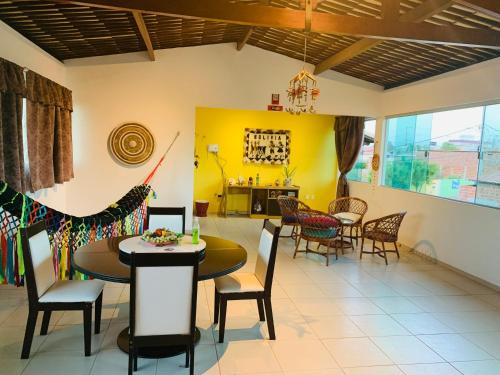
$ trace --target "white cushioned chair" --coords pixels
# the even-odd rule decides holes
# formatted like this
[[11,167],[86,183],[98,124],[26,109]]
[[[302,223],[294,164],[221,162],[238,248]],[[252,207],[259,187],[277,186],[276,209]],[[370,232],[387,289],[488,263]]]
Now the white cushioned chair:
[[129,356],[129,367],[127,372],[131,375],[137,368],[137,359],[140,348],[164,346],[186,346],[186,367],[190,366],[190,374],[194,375],[194,357],[197,287],[199,256],[199,252],[187,253],[145,253],[137,254],[133,252],[131,256],[130,321]]
[[275,334],[271,301],[271,292],[280,228],[276,226],[266,219],[261,234],[256,265],[254,273],[236,273],[217,278],[215,280],[214,324],[219,323],[219,342],[222,343],[224,338],[227,304],[228,300],[256,299],[258,308],[260,321],[267,320],[269,334],[270,340],[275,340]]
[[25,359],[29,356],[39,310],[44,312],[40,335],[46,335],[52,311],[82,310],[84,317],[84,330],[85,356],[91,356],[91,340],[92,306],[95,301],[95,333],[99,334],[100,330],[103,290],[104,282],[97,280],[57,280],[54,268],[53,256],[48,234],[46,229],[45,222],[41,221],[26,228],[21,228],[22,248],[25,267],[25,280],[27,284],[29,311],[21,358]]
[[147,229],[154,230],[158,228],[164,227],[178,233],[185,233],[185,217],[186,211],[185,207],[147,207]]

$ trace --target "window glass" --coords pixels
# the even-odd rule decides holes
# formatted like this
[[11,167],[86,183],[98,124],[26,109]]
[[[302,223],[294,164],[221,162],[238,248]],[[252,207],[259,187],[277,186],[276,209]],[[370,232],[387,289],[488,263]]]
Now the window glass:
[[364,126],[364,134],[363,143],[359,154],[356,163],[351,171],[347,175],[348,180],[363,182],[371,182],[372,176],[371,162],[374,152],[374,145],[376,124],[376,120],[366,120]]
[[388,119],[386,125],[385,152],[383,163],[383,173],[382,184],[386,186],[468,202],[496,207],[500,207],[500,104],[415,115]]

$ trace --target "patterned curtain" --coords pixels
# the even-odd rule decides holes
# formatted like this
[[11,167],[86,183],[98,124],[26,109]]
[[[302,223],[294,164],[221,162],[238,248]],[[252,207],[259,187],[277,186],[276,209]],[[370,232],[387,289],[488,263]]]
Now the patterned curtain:
[[25,84],[23,68],[6,60],[0,58],[0,179],[6,182],[14,189],[20,192],[26,192],[26,181],[24,167],[24,157],[22,129],[23,98],[25,95]]
[[28,150],[30,176],[29,189],[34,192],[40,189],[51,187],[56,183],[64,183],[74,177],[73,170],[72,129],[71,119],[72,105],[72,95],[71,91],[48,79],[30,71],[26,75],[27,93],[27,128]]
[[341,173],[339,179],[337,189],[337,198],[349,196],[349,188],[346,175],[353,167],[357,159],[363,141],[364,123],[364,117],[340,116],[335,118],[335,139],[336,151],[338,162],[338,168]]

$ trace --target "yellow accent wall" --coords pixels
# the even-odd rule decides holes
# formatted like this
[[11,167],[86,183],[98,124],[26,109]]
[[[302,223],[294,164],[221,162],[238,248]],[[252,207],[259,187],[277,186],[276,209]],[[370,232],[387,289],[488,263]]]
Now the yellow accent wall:
[[[195,152],[199,157],[199,166],[194,173],[194,199],[209,200],[209,213],[217,212],[220,199],[216,196],[222,192],[222,177],[213,154],[207,151],[208,144],[219,144],[219,157],[226,162],[225,170],[227,178],[236,178],[242,174],[247,182],[249,176],[255,177],[259,173],[261,185],[272,184],[277,178],[283,181],[282,166],[243,163],[244,139],[244,128],[281,129],[290,130],[290,167],[298,166],[292,184],[300,186],[299,198],[315,209],[326,210],[329,202],[335,198],[337,170],[337,162],[335,150],[333,125],[334,116],[309,114],[299,116],[281,112],[223,109],[198,107],[196,111],[196,131]],[[233,200],[228,202],[229,206],[239,204]]]

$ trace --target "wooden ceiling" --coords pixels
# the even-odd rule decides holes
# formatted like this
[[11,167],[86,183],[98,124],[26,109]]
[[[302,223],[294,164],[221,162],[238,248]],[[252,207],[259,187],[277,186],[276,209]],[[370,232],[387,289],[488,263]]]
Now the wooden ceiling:
[[307,62],[315,65],[316,74],[329,69],[390,88],[402,85],[500,56],[500,0],[248,0],[181,0],[177,1],[129,0],[49,1],[0,1],[0,19],[59,60],[142,51],[147,51],[151,59],[155,59],[154,50],[160,49],[232,42],[240,49],[248,44],[297,59],[303,59],[304,39],[307,33]]

